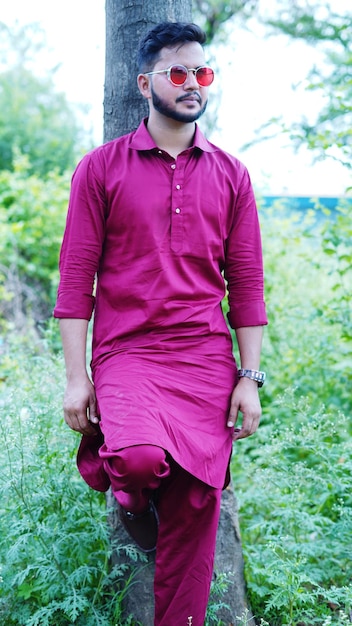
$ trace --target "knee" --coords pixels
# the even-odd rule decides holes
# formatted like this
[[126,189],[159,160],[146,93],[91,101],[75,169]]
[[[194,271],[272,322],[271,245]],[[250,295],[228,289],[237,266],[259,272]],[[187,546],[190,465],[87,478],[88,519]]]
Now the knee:
[[167,476],[169,472],[169,466],[166,460],[166,454],[164,450],[158,446],[148,445],[136,445],[119,450],[116,454],[109,459],[109,465],[113,472],[123,476],[128,476],[137,480],[140,479],[144,480],[148,477],[154,476],[160,478]]
[[165,452],[161,447],[150,445],[139,445],[135,446],[132,446],[119,451],[119,456],[123,467],[127,470],[129,474],[133,473],[133,474],[158,473],[165,463]]

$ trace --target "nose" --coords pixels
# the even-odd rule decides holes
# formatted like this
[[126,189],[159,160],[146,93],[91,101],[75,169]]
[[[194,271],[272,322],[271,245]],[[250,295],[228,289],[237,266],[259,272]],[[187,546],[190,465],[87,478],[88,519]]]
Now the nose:
[[194,90],[199,88],[199,86],[198,82],[196,78],[196,71],[192,69],[189,69],[188,72],[187,78],[184,84],[184,88]]

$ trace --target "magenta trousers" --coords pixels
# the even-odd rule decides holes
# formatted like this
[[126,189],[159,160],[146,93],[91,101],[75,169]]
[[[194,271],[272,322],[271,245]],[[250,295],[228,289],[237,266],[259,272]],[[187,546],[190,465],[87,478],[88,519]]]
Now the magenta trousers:
[[162,448],[150,445],[138,445],[114,452],[104,452],[104,468],[110,477],[112,490],[119,503],[128,510],[134,513],[139,513],[145,510],[153,493],[159,518],[159,529],[156,554],[156,563],[154,584],[155,602],[155,617],[154,626],[203,626],[207,607],[212,576],[216,539],[220,510],[221,490],[210,487],[184,470],[169,457]]

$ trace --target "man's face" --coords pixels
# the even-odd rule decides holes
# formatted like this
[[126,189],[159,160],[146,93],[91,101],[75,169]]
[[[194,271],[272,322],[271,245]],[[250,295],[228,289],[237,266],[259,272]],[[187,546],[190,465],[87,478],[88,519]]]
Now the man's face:
[[[186,80],[184,84],[176,87],[167,77],[167,73],[155,74],[149,77],[150,81],[151,99],[151,106],[160,114],[179,122],[188,123],[193,122],[199,118],[205,111],[207,104],[208,87],[202,87],[198,83],[194,72],[189,72]],[[175,64],[182,65],[188,68],[196,68],[206,65],[202,46],[196,42],[191,42],[171,48],[164,48],[161,50],[160,57],[153,69],[154,71],[166,69]]]

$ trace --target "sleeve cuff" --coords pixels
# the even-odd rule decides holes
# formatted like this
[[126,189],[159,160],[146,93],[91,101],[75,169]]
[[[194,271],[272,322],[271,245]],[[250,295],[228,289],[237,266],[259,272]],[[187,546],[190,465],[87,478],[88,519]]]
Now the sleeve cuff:
[[85,319],[90,321],[94,310],[95,298],[92,296],[87,297],[87,298],[79,303],[75,303],[74,310],[72,307],[72,303],[75,302],[74,297],[68,295],[67,296],[58,298],[58,301],[54,309],[53,314],[54,318],[63,319]]
[[243,327],[268,325],[268,323],[264,301],[259,301],[257,302],[249,302],[251,303],[233,305],[227,315],[228,320],[230,327],[234,329]]

